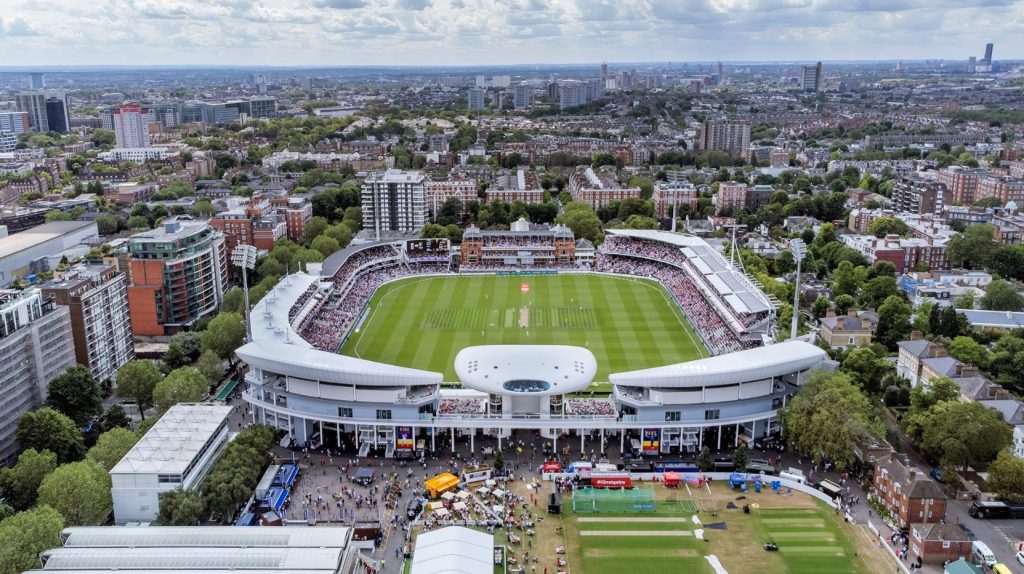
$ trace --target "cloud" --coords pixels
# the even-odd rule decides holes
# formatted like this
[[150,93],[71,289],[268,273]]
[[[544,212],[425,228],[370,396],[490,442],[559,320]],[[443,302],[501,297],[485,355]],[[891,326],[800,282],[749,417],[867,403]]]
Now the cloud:
[[327,8],[341,10],[350,10],[359,9],[365,7],[367,4],[366,0],[314,0],[314,5],[321,8]]
[[395,5],[396,8],[407,10],[420,11],[431,6],[432,0],[396,0]]
[[35,36],[43,34],[32,22],[25,18],[20,16],[15,16],[11,18],[4,18],[0,17],[0,35],[12,37],[21,36]]

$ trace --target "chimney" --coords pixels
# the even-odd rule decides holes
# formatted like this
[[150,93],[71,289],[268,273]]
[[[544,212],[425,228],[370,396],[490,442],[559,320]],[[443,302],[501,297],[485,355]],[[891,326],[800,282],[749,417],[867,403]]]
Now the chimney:
[[853,318],[857,318],[858,316],[858,312],[854,307],[850,307],[847,312],[847,316]]
[[913,341],[914,340],[919,340],[923,338],[923,334],[921,331],[917,330],[912,330],[909,336],[909,340]]

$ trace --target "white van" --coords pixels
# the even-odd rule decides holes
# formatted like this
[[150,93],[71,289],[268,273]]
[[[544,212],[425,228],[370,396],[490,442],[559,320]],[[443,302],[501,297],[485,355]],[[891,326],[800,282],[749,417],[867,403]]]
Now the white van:
[[973,556],[976,560],[989,567],[994,566],[997,562],[997,561],[989,547],[983,541],[974,541],[972,545]]
[[787,479],[800,484],[806,484],[806,477],[802,474],[797,474],[786,471],[779,472],[779,477],[782,478]]

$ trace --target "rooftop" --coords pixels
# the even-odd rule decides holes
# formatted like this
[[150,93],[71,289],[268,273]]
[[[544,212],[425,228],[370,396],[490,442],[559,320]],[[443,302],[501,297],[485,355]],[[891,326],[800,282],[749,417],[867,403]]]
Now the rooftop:
[[0,259],[4,258],[62,236],[88,228],[96,229],[96,222],[62,221],[43,224],[27,230],[4,237],[0,241]]
[[348,538],[349,528],[311,528],[304,526],[289,526],[270,528],[242,528],[219,526],[159,526],[137,527],[111,526],[85,526],[65,528],[61,535],[65,548],[100,548],[187,547],[218,547],[313,548],[344,547]]
[[995,327],[999,328],[1012,329],[1024,327],[1024,312],[994,311],[963,309],[957,309],[957,311],[964,314],[967,318],[970,324],[975,327]]
[[110,470],[111,474],[146,473],[153,474],[181,474],[198,455],[203,447],[230,415],[232,407],[226,405],[204,404],[178,404],[169,409],[160,419],[126,455]]
[[493,572],[493,555],[494,539],[492,535],[463,527],[454,526],[420,534],[417,538],[410,574],[488,574]]

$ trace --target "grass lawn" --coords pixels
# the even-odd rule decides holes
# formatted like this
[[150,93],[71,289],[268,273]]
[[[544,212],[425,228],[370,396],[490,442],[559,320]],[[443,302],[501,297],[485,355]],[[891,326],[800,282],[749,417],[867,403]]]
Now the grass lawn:
[[[609,373],[653,367],[697,359],[709,354],[663,286],[653,281],[598,275],[571,274],[526,276],[475,276],[412,278],[384,285],[371,297],[368,316],[343,346],[341,353],[380,362],[442,372],[446,381],[457,381],[453,366],[456,353],[467,346],[495,344],[555,344],[585,346],[597,357],[598,371],[595,381],[606,381]],[[520,325],[522,308],[527,310],[526,326]]]
[[[704,526],[698,526],[691,521],[693,514],[681,510],[678,501],[686,498],[686,491],[670,491],[656,486],[659,502],[657,512],[637,514],[606,513],[594,514],[574,514],[570,509],[560,520],[566,527],[565,541],[571,564],[581,565],[584,573],[641,572],[645,574],[714,573],[705,556],[715,555],[729,574],[761,574],[767,572],[793,574],[863,574],[892,571],[893,566],[888,557],[873,544],[866,527],[848,525],[824,504],[806,495],[781,496],[770,493],[748,494],[745,500],[735,500],[741,494],[731,492],[722,484],[711,488],[719,511],[717,518],[704,511],[698,515]],[[761,545],[772,540],[779,545],[779,552],[766,552]],[[757,503],[759,507],[746,514],[742,510],[743,503]],[[698,540],[693,534],[695,528],[703,528],[707,541]],[[724,522],[727,530],[709,529],[707,524]],[[724,508],[731,501],[737,505],[736,509]],[[673,503],[661,502],[667,499],[677,500]]]

